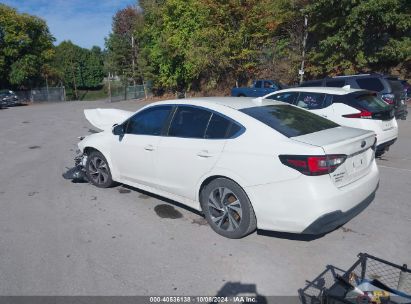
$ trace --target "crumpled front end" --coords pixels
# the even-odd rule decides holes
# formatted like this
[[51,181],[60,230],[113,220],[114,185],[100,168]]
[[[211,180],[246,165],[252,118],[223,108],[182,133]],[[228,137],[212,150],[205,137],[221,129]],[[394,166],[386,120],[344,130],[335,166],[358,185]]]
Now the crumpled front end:
[[70,168],[64,173],[63,172],[63,177],[68,180],[72,180],[74,182],[86,182],[88,181],[85,169],[85,167],[87,160],[87,155],[78,150],[77,153],[78,153],[74,159],[74,163],[75,163],[74,167]]

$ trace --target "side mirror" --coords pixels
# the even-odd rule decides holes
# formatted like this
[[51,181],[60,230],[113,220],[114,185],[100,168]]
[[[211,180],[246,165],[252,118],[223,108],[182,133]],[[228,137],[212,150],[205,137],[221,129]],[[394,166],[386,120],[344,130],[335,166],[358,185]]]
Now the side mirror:
[[124,129],[124,125],[117,125],[117,124],[113,126],[112,132],[114,135],[118,135],[120,136],[124,135],[125,131]]

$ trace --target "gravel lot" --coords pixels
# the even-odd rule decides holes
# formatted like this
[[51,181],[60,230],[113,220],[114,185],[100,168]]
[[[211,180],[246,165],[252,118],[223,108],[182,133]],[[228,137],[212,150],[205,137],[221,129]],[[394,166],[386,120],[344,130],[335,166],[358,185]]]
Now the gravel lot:
[[[219,236],[210,229],[200,215],[164,199],[121,186],[109,189],[99,189],[86,183],[76,184],[63,179],[61,175],[66,167],[72,166],[78,136],[90,134],[92,127],[83,117],[83,108],[110,107],[133,110],[143,106],[143,102],[129,101],[110,104],[103,102],[71,102],[56,104],[43,104],[0,110],[0,249],[0,295],[215,295],[231,288],[256,290],[260,295],[296,295],[298,289],[304,287],[306,280],[311,280],[329,264],[345,269],[354,262],[359,252],[366,252],[399,263],[411,263],[411,120],[399,121],[400,129],[399,140],[383,158],[378,161],[381,177],[380,187],[372,204],[361,214],[339,229],[320,238],[312,239],[297,236],[260,231],[240,240],[230,240]],[[161,218],[155,210],[157,205],[171,205],[176,219]]]

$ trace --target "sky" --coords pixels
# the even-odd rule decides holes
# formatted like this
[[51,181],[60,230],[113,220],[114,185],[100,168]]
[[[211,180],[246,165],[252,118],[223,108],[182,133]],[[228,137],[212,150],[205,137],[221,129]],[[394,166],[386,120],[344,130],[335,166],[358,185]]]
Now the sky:
[[136,4],[137,0],[0,0],[0,3],[14,7],[21,13],[26,13],[40,17],[46,21],[52,34],[56,39],[56,44],[64,40],[69,40],[78,45],[85,48],[91,48],[94,44],[104,49],[104,38],[107,37],[111,29],[112,17],[118,10],[130,5]]

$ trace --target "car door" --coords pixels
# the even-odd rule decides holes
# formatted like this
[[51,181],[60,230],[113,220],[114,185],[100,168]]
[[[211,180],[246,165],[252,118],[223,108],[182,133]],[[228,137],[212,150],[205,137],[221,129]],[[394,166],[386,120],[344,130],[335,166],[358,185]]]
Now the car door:
[[263,81],[259,81],[261,80],[257,81],[256,81],[254,85],[254,88],[250,90],[251,92],[250,97],[255,97],[262,96],[261,94],[260,96],[263,84]]
[[161,105],[148,108],[137,113],[128,120],[125,124],[125,134],[115,138],[111,152],[113,161],[117,166],[121,180],[146,185],[152,187],[156,187],[156,176],[154,160],[161,136],[165,130],[171,116],[173,106],[169,105]]
[[264,81],[263,84],[263,86],[258,96],[263,96],[272,92],[276,90],[275,85],[270,81]]
[[323,93],[309,92],[300,92],[296,99],[295,104],[299,107],[306,109],[313,113],[321,116],[327,118],[331,117],[333,114],[333,110],[330,106],[332,102],[332,96]]
[[218,139],[210,139],[208,135],[212,126],[219,124],[224,126],[218,128],[225,131],[224,123],[219,122],[221,116],[206,109],[194,106],[189,106],[183,105],[178,107],[174,115],[169,129],[168,136],[161,138],[156,157],[156,166],[158,186],[161,190],[195,200],[198,189],[196,187],[202,177],[208,173],[215,165],[225,145],[226,139],[222,138]]

